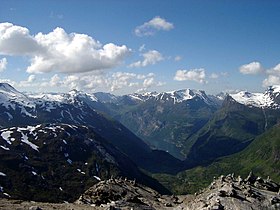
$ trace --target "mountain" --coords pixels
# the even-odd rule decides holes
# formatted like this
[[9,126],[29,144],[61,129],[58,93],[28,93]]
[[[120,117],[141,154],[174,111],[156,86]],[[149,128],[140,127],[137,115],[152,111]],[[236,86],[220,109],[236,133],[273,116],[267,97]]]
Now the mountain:
[[225,99],[222,106],[213,116],[204,127],[197,132],[190,140],[192,144],[188,153],[188,159],[201,164],[205,164],[212,161],[217,158],[220,157],[238,152],[242,150],[253,141],[255,137],[261,134],[279,122],[280,116],[280,108],[278,98],[280,91],[277,87],[272,87],[264,93],[251,93],[242,91],[236,94],[228,95]]
[[99,135],[91,128],[84,126],[78,126],[66,124],[40,124],[35,126],[17,127],[8,128],[0,130],[0,183],[1,189],[0,196],[5,197],[10,197],[18,199],[53,202],[74,201],[83,192],[89,187],[101,180],[122,176],[137,180],[137,182],[150,186],[164,193],[169,193],[157,181],[143,174],[137,167],[128,157]]
[[176,175],[157,174],[154,177],[175,194],[180,194],[193,193],[209,185],[213,177],[217,177],[223,174],[229,174],[233,173],[241,175],[242,177],[246,177],[251,171],[257,176],[268,177],[279,183],[280,181],[280,127],[278,123],[257,137],[244,149],[240,152],[216,159],[215,161],[206,165],[197,166],[181,172]]
[[251,93],[247,91],[242,91],[238,93],[229,95],[234,99],[234,100],[241,104],[243,104],[252,107],[265,108],[276,109],[280,109],[280,86],[278,86],[274,85],[276,86],[271,86],[263,93]]
[[[125,154],[139,166],[149,171],[156,172],[170,172],[175,173],[183,168],[182,162],[176,159],[167,153],[160,151],[151,150],[148,145],[119,122],[106,115],[102,114],[101,111],[97,112],[95,108],[102,107],[106,110],[102,103],[98,101],[96,97],[92,94],[88,94],[73,90],[68,93],[34,94],[27,96],[17,91],[8,84],[2,84],[0,87],[3,100],[0,103],[0,110],[2,114],[0,117],[0,127],[4,128],[8,127],[17,126],[35,125],[45,123],[64,123],[74,125],[85,125],[90,127],[97,133]],[[162,161],[164,164],[158,165],[157,163]]]
[[107,103],[105,102],[104,104],[110,112],[108,113],[123,124],[153,148],[167,151],[174,156],[183,160],[186,157],[185,148],[188,147],[188,143],[187,139],[191,136],[207,123],[214,113],[220,106],[220,100],[217,98],[208,96],[204,91],[186,89],[177,91],[158,93],[154,92],[142,93],[144,94],[136,93],[119,97],[117,101]]
[[280,185],[276,183],[270,179],[264,179],[260,177],[256,177],[251,172],[247,178],[243,179],[239,176],[235,178],[234,174],[230,174],[226,176],[222,176],[215,178],[211,184],[200,192],[191,200],[189,199],[186,205],[185,209],[247,209],[278,209],[280,205],[280,197],[278,193]]
[[0,83],[0,127],[10,123],[13,124],[13,123],[17,123],[19,124],[24,123],[26,118],[34,119],[36,116],[35,107],[36,107],[35,103],[31,100],[25,95],[21,93],[8,84],[6,83]]

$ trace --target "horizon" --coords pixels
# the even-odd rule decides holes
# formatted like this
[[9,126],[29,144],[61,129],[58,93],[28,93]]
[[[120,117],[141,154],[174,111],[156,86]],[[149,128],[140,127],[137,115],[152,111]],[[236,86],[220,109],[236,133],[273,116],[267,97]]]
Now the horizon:
[[262,92],[272,85],[280,85],[280,65],[279,52],[280,44],[278,35],[280,31],[278,24],[280,20],[279,10],[280,6],[280,1],[236,1],[232,2],[222,1],[164,1],[155,0],[148,2],[133,2],[126,0],[118,2],[112,0],[100,1],[70,1],[50,1],[40,0],[20,1],[13,0],[1,2],[0,15],[0,82],[6,82],[22,92],[68,92],[74,89],[85,92],[107,92],[116,95],[124,95],[139,92],[165,92],[173,90],[186,89],[202,90],[209,94],[217,94],[221,92],[234,92],[242,90],[252,92]]
[[7,84],[13,88],[17,91],[24,94],[32,94],[36,95],[37,94],[67,94],[73,91],[76,91],[82,93],[91,94],[100,93],[111,94],[115,96],[121,96],[137,94],[156,93],[156,94],[169,93],[187,90],[197,91],[201,91],[205,93],[206,95],[211,96],[218,96],[221,94],[225,94],[234,95],[243,92],[248,92],[253,94],[257,94],[259,93],[261,94],[270,89],[273,87],[277,88],[278,86],[280,89],[280,85],[274,85],[266,87],[262,92],[251,92],[247,90],[236,90],[231,92],[227,92],[221,91],[217,93],[213,94],[207,92],[206,90],[200,89],[186,88],[174,90],[160,91],[162,92],[156,91],[149,91],[137,92],[133,92],[126,94],[115,94],[111,92],[107,92],[101,91],[91,92],[84,90],[71,89],[71,90],[63,92],[57,91],[32,91],[27,91],[19,89],[10,84],[6,82],[0,82],[0,85],[5,84]]

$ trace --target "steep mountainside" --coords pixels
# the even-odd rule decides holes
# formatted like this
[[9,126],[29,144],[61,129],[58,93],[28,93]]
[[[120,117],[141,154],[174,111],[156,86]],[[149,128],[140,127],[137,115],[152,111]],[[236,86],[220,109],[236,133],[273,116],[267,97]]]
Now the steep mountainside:
[[232,173],[239,174],[245,178],[251,170],[256,176],[267,177],[271,177],[275,182],[280,182],[280,125],[275,125],[264,133],[256,138],[249,146],[242,151],[238,153],[218,159],[207,166],[199,166],[179,173],[175,176],[163,175],[157,175],[156,178],[173,192],[178,194],[193,193],[199,189],[207,186],[211,181],[213,177],[217,177],[223,174],[227,174]]
[[[153,151],[139,138],[120,123],[95,111],[94,107],[103,106],[102,103],[97,100],[95,96],[91,94],[81,93],[77,91],[73,91],[63,94],[46,94],[32,95],[28,97],[22,94],[7,84],[1,84],[0,89],[1,97],[3,98],[0,102],[0,110],[2,114],[0,117],[0,124],[1,128],[15,126],[34,125],[42,123],[65,123],[69,124],[90,126],[93,130],[131,158],[137,165],[147,170],[158,172],[175,172],[180,170],[183,166],[181,162],[167,153],[158,151]],[[163,162],[164,164],[158,165],[158,162]]]
[[131,160],[112,145],[91,129],[85,126],[76,126],[65,124],[40,124],[35,126],[15,127],[0,130],[0,196],[31,200],[55,202],[70,201],[77,199],[79,195],[89,187],[96,183],[101,179],[107,179],[111,177],[121,176],[136,180],[141,183],[145,184],[165,193],[169,192],[154,180],[143,174]]
[[277,123],[280,118],[280,109],[269,107],[259,107],[240,103],[240,101],[236,101],[232,96],[227,96],[221,109],[217,111],[211,120],[197,133],[189,140],[193,143],[188,153],[188,159],[200,163],[208,163],[216,158],[238,152],[245,148],[255,137],[261,134]]
[[185,150],[188,145],[187,139],[207,123],[219,106],[219,100],[216,98],[207,96],[204,91],[200,91],[187,89],[178,91],[159,93],[154,92],[150,93],[128,95],[121,97],[116,101],[104,104],[110,111],[111,115],[127,127],[147,143],[153,148],[159,149],[167,151],[174,156],[178,158],[184,159],[186,155]]

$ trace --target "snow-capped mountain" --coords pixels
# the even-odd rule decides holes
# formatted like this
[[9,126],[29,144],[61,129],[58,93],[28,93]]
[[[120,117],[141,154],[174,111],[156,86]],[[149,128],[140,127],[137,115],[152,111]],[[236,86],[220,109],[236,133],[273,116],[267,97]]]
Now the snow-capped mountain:
[[[1,96],[3,99],[0,104],[0,128],[7,128],[17,126],[30,126],[45,123],[61,123],[73,125],[87,126],[92,128],[97,133],[129,157],[140,166],[149,170],[154,170],[155,168],[152,162],[157,160],[156,153],[150,149],[148,145],[124,126],[120,123],[108,115],[105,116],[104,113],[109,113],[103,103],[100,103],[94,95],[77,91],[71,91],[68,93],[58,93],[36,94],[25,95],[20,93],[10,86],[3,83],[2,88]],[[174,161],[178,161],[166,152],[166,160]],[[23,110],[29,111],[30,115],[24,114]],[[142,160],[145,156],[145,161]]]
[[[15,111],[16,109],[20,109],[21,114],[29,117],[36,118],[35,109],[36,105],[33,100],[32,100],[28,97],[15,89],[10,85],[6,83],[0,83],[0,105],[6,109],[8,110]],[[3,111],[2,115],[6,115],[7,119],[7,120],[11,120],[13,117],[11,113],[7,111]]]
[[280,93],[280,86],[271,86],[271,87],[267,89],[264,93],[251,93],[247,91],[242,91],[235,94],[230,94],[231,97],[236,101],[241,104],[254,107],[263,108],[280,109],[279,97]]
[[211,104],[216,103],[208,96],[207,96],[205,92],[201,90],[188,89],[185,89],[181,90],[171,91],[159,93],[155,92],[138,93],[130,94],[128,96],[135,100],[144,101],[150,100],[163,101],[161,102],[168,101],[174,103],[174,104],[184,102],[190,100],[196,99],[200,99],[204,101],[204,102],[208,104]]

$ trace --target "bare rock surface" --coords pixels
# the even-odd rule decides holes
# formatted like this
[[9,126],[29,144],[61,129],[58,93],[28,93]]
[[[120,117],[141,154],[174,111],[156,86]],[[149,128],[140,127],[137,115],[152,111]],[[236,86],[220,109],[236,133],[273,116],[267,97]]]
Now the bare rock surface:
[[35,210],[49,210],[53,209],[70,210],[104,209],[108,210],[112,209],[130,210],[170,209],[179,210],[247,210],[280,209],[280,185],[272,181],[270,178],[264,179],[257,177],[250,173],[246,179],[242,179],[240,176],[236,177],[232,174],[215,178],[213,182],[208,187],[193,195],[182,195],[178,196],[162,195],[148,187],[139,184],[134,181],[123,179],[112,179],[101,181],[93,186],[83,193],[75,203],[66,203],[60,204],[22,201],[18,200],[0,199],[0,209]]
[[212,182],[209,187],[196,194],[194,199],[187,203],[183,202],[187,205],[183,209],[192,210],[197,209],[206,210],[210,209],[223,210],[229,210],[240,209],[244,210],[259,209],[280,209],[280,204],[279,185],[268,178],[264,179],[257,177],[250,173],[248,177],[243,180],[240,176],[236,177],[232,174],[225,176],[221,176]]
[[167,209],[172,208],[178,205],[179,201],[178,197],[174,196],[162,196],[157,192],[145,186],[139,184],[134,181],[123,179],[112,179],[101,181],[97,184],[90,188],[83,194],[80,197],[76,202],[78,204],[88,204],[92,206],[98,206],[106,208],[117,209]]

